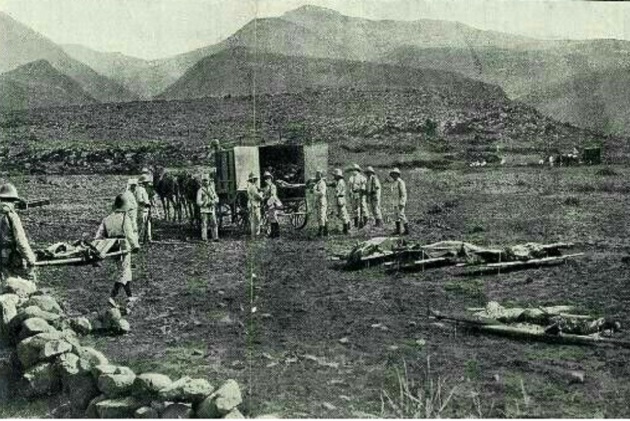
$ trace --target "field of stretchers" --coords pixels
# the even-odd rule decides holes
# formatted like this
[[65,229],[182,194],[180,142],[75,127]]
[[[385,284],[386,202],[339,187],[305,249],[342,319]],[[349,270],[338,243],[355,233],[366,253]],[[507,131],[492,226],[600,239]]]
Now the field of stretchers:
[[[615,337],[630,341],[630,287],[630,222],[630,169],[622,166],[562,167],[492,167],[445,170],[412,169],[403,171],[409,192],[410,241],[427,244],[445,240],[463,240],[479,246],[500,248],[528,242],[574,242],[572,253],[586,253],[559,265],[498,274],[461,277],[457,266],[391,274],[379,266],[350,271],[332,257],[369,238],[388,234],[393,228],[389,183],[384,183],[385,230],[369,226],[344,238],[331,223],[331,236],[324,240],[315,238],[315,228],[296,231],[283,223],[282,238],[251,241],[241,235],[226,232],[220,243],[205,244],[188,240],[196,236],[185,223],[155,221],[155,243],[144,248],[134,257],[134,293],[140,297],[128,318],[132,331],[124,336],[97,336],[89,339],[113,361],[140,371],[155,369],[167,374],[237,379],[246,393],[243,411],[252,416],[271,414],[282,417],[438,417],[629,417],[630,350],[619,347],[552,344],[488,335],[429,317],[429,310],[460,316],[470,307],[485,307],[489,301],[527,308],[562,305],[573,305],[580,313],[615,318],[623,327]],[[36,246],[93,237],[114,196],[125,185],[126,177],[108,175],[78,176],[26,176],[13,179],[26,199],[49,197],[52,204],[21,213],[29,237]],[[100,266],[40,268],[40,285],[52,289],[71,315],[86,315],[106,308],[115,265],[107,261]]]

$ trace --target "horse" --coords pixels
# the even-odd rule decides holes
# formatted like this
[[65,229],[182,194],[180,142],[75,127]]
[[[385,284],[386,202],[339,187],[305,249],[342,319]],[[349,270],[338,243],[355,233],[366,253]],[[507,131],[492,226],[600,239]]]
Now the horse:
[[184,211],[189,219],[191,226],[200,226],[201,220],[200,210],[196,202],[197,192],[201,188],[201,184],[196,177],[187,172],[178,174],[177,178],[180,188],[180,202],[182,203]]
[[169,220],[172,211],[172,219],[174,222],[177,218],[181,222],[181,207],[179,199],[180,193],[180,187],[176,177],[169,173],[163,168],[159,168],[154,174],[154,185],[163,207],[165,220]]

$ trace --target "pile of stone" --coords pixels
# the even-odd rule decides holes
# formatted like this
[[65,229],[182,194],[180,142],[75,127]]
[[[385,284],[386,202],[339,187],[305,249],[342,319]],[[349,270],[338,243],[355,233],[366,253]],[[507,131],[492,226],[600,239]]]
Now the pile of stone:
[[[72,416],[95,418],[244,418],[238,408],[242,401],[240,388],[234,380],[225,381],[217,390],[206,380],[184,377],[174,382],[166,375],[155,373],[136,374],[128,367],[114,365],[101,353],[93,348],[81,345],[79,337],[91,332],[95,327],[87,318],[67,318],[61,306],[51,297],[40,292],[32,282],[17,278],[9,278],[3,286],[0,298],[0,344],[14,348],[16,361],[15,368],[19,370],[20,384],[18,388],[25,396],[30,397],[63,393],[70,403]],[[123,320],[118,309],[112,308],[105,313],[99,321]]]

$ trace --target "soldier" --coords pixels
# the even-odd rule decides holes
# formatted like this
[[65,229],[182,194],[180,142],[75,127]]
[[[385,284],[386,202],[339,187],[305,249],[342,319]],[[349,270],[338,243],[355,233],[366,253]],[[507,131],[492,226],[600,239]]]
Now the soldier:
[[327,197],[327,187],[325,179],[321,170],[316,170],[315,183],[313,189],[315,200],[315,207],[318,224],[318,236],[328,236],[327,221],[327,208],[328,204]]
[[0,186],[0,286],[8,277],[20,277],[27,280],[36,281],[36,276],[35,267],[36,257],[31,248],[19,217],[15,210],[15,203],[21,200],[16,189],[11,183],[7,183]]
[[266,215],[271,227],[270,238],[276,238],[280,236],[280,230],[278,216],[279,211],[282,210],[282,204],[277,195],[277,187],[274,183],[272,174],[267,170],[263,175],[264,184],[263,193],[266,209]]
[[214,186],[214,182],[211,183],[210,176],[205,173],[202,178],[202,186],[198,191],[196,197],[196,202],[200,209],[201,223],[201,235],[202,241],[208,241],[208,222],[212,230],[212,241],[219,242],[218,231],[218,225],[216,215],[216,207],[219,203],[219,199]]
[[367,186],[367,181],[365,177],[362,173],[362,169],[358,164],[354,164],[350,169],[352,173],[348,181],[348,185],[351,195],[351,203],[354,216],[354,223],[355,227],[360,228],[364,227],[367,222],[367,204],[365,195]]
[[334,186],[335,190],[337,213],[338,218],[342,221],[343,227],[343,233],[348,235],[350,227],[350,218],[348,213],[346,201],[346,197],[347,191],[343,173],[341,169],[334,169],[333,175],[336,181]]
[[[125,243],[124,247],[131,252],[137,252],[139,249],[138,238],[136,233],[133,229],[132,221],[129,213],[130,207],[130,202],[126,199],[130,196],[123,194],[119,194],[115,199],[112,213],[104,219],[99,227],[95,237],[97,239],[107,239],[114,238],[125,239]],[[110,303],[115,306],[116,304],[115,299],[121,287],[125,290],[129,303],[137,300],[132,295],[131,287],[132,277],[131,254],[125,254],[116,262],[120,272],[115,281],[113,289],[111,293]]]
[[144,174],[138,179],[138,185],[135,189],[135,198],[138,208],[140,211],[140,222],[139,239],[143,242],[152,242],[151,214],[152,206],[146,187],[150,182],[150,178]]
[[138,206],[136,201],[135,192],[138,183],[138,179],[133,178],[128,180],[127,187],[123,194],[128,204],[129,210],[129,214],[133,229],[137,236],[138,233],[138,227],[137,223],[138,213]]
[[[409,234],[408,222],[405,214],[405,210],[407,201],[407,191],[405,182],[402,180],[400,171],[398,168],[394,168],[390,173],[391,178],[395,181],[391,189],[397,197],[395,202],[396,220],[396,230],[395,234],[398,235],[402,234],[405,235]],[[401,233],[401,224],[405,228]]]
[[366,174],[368,175],[367,182],[367,189],[366,189],[368,205],[371,212],[375,219],[375,227],[381,227],[383,223],[381,208],[381,184],[372,166],[368,166],[366,170]]
[[248,179],[247,195],[248,197],[248,208],[250,224],[250,228],[252,237],[256,237],[260,235],[261,223],[261,205],[264,199],[264,197],[257,184],[258,178],[254,173],[250,173]]

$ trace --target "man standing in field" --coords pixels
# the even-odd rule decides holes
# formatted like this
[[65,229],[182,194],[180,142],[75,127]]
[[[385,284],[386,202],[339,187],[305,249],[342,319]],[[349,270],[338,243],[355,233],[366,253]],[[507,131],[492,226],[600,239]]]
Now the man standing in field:
[[248,199],[248,208],[250,225],[251,235],[254,238],[260,235],[261,225],[261,205],[264,199],[264,197],[257,184],[258,178],[254,173],[250,173],[248,179],[247,195]]
[[[115,199],[112,213],[103,220],[96,234],[95,239],[107,239],[116,238],[125,240],[123,248],[131,252],[136,252],[139,248],[137,233],[133,229],[131,217],[129,213],[130,205],[125,194],[120,194]],[[131,303],[136,300],[132,295],[131,287],[132,277],[131,254],[125,254],[117,261],[117,265],[120,271],[118,276],[116,277],[113,289],[111,293],[110,302],[116,306],[115,299],[122,287],[124,289],[128,299]]]
[[151,218],[152,204],[145,186],[149,184],[151,179],[147,175],[143,174],[138,181],[138,185],[135,190],[135,199],[140,212],[140,219],[139,240],[144,243],[152,241],[152,235]]
[[137,223],[138,213],[138,205],[137,205],[135,193],[138,182],[138,179],[133,178],[128,180],[127,187],[123,194],[128,204],[129,208],[129,214],[134,233],[137,235],[138,233],[138,227]]
[[205,173],[202,178],[202,186],[198,191],[196,197],[197,206],[199,206],[201,219],[201,237],[204,242],[208,240],[208,225],[210,222],[210,227],[212,231],[212,241],[219,242],[218,231],[218,225],[216,215],[216,207],[219,203],[219,199],[214,187],[214,183],[211,183],[210,176]]
[[375,227],[381,227],[383,222],[381,208],[381,184],[372,166],[368,166],[366,170],[367,177],[367,199],[369,208],[375,220]]
[[[405,235],[409,234],[408,222],[405,213],[407,201],[407,191],[405,182],[402,180],[399,168],[395,168],[389,173],[394,182],[392,187],[395,197],[396,225],[396,230],[395,234],[398,235],[402,234]],[[401,225],[405,229],[401,232]]]
[[0,186],[0,286],[10,277],[20,277],[27,280],[36,281],[35,263],[36,257],[32,250],[28,241],[20,219],[18,215],[15,211],[15,203],[21,200],[16,189],[11,183],[7,183]]
[[358,228],[364,227],[367,222],[367,208],[366,195],[367,181],[365,177],[362,173],[361,167],[357,164],[353,164],[350,170],[352,173],[348,181],[348,185],[351,195],[351,202],[354,219],[354,225]]
[[325,179],[321,170],[316,171],[315,183],[313,190],[315,198],[315,207],[318,224],[318,236],[328,236],[327,219],[327,211],[328,207],[327,194],[327,187]]
[[348,235],[350,227],[350,219],[347,207],[346,199],[347,191],[343,173],[341,169],[335,169],[333,173],[335,181],[334,188],[335,186],[335,197],[337,210],[337,214],[338,218],[342,221],[343,227],[343,233]]
[[277,193],[277,187],[274,183],[272,174],[267,170],[263,175],[264,186],[263,189],[263,193],[266,210],[266,215],[271,227],[270,238],[276,238],[280,236],[280,229],[278,217],[279,210],[282,210],[282,204],[279,199]]

